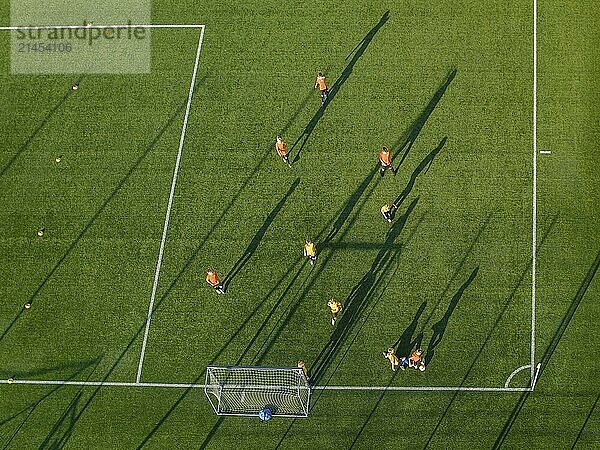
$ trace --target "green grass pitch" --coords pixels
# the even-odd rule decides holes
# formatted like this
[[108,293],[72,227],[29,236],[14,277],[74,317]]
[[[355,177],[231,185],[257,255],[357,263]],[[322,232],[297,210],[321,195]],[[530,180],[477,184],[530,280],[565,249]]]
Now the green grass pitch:
[[[153,24],[204,24],[205,29],[142,366],[141,383],[203,384],[207,365],[293,366],[305,360],[315,387],[308,419],[275,419],[263,426],[257,418],[217,418],[201,388],[23,384],[19,380],[135,382],[196,54],[200,29],[154,29],[151,34],[152,71],[141,75],[108,74],[11,75],[9,31],[0,31],[0,120],[2,135],[0,158],[0,447],[8,449],[193,449],[590,448],[600,448],[600,342],[598,338],[600,241],[598,196],[599,86],[597,75],[599,15],[589,0],[568,5],[554,0],[537,1],[537,77],[534,81],[534,3],[522,0],[478,2],[468,0],[305,2],[246,1],[230,3],[152,1]],[[534,148],[533,83],[537,82],[535,366],[541,365],[535,389],[530,391],[531,360]],[[421,346],[428,362],[427,371],[391,371],[381,352],[394,345],[401,355]],[[379,177],[376,154],[383,144],[390,147],[398,173]],[[216,295],[203,280],[209,266],[226,279],[226,295]],[[323,108],[313,85],[318,70],[327,76],[331,96]],[[274,152],[275,135],[285,137],[293,164],[289,169]],[[320,254],[313,268],[301,256],[306,238],[316,241]],[[345,305],[335,328],[331,326],[326,301],[333,296]],[[394,200],[399,207],[392,225],[383,220],[379,207]],[[411,390],[335,390],[335,386],[415,388]],[[0,8],[1,26],[10,26],[10,7]]]

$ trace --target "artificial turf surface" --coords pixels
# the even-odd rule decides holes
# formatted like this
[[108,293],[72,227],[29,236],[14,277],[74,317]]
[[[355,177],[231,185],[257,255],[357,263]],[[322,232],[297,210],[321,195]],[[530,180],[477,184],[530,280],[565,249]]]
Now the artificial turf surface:
[[[206,365],[292,365],[305,359],[316,385],[502,387],[511,372],[531,361],[533,3],[521,1],[479,3],[447,0],[427,4],[350,1],[315,4],[271,2],[152,4],[153,23],[203,23],[206,28],[142,371],[142,382],[203,383]],[[598,58],[598,15],[589,0],[570,6],[553,1],[538,4],[538,150],[551,150],[551,155],[538,155],[536,361],[543,363],[535,392],[314,391],[309,419],[275,419],[265,427],[252,418],[217,418],[201,389],[0,385],[0,444],[5,448],[427,448],[600,448],[600,342],[593,330],[600,316],[597,272],[599,249],[597,185],[598,91],[594,61]],[[153,30],[151,73],[140,75],[10,75],[8,32],[2,34],[2,123],[0,239],[0,379],[135,381],[199,31],[195,30]],[[392,373],[380,353],[392,344],[402,353],[421,345],[429,362],[427,370]],[[375,158],[381,145],[390,145],[399,174],[378,177]],[[324,71],[331,86],[330,100],[322,110],[312,84],[318,70]],[[209,265],[227,279],[227,294],[218,297],[203,281]],[[294,163],[290,169],[277,158],[272,144],[278,132],[288,141]],[[300,257],[303,239],[313,238],[320,250],[314,269]],[[335,329],[330,326],[326,300],[334,296],[346,306]],[[400,208],[391,226],[381,218],[379,207],[396,199]],[[516,374],[510,386],[529,387],[529,368]],[[2,9],[2,24],[9,24],[8,8]]]

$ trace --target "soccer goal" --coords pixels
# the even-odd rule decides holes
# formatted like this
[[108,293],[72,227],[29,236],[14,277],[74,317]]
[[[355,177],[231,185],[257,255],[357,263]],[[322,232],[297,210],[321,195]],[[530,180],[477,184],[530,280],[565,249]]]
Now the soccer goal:
[[259,412],[266,407],[271,411],[273,416],[288,417],[307,417],[309,411],[310,385],[302,369],[293,367],[250,367],[228,366],[208,366],[206,373],[205,392],[217,415],[258,416]]

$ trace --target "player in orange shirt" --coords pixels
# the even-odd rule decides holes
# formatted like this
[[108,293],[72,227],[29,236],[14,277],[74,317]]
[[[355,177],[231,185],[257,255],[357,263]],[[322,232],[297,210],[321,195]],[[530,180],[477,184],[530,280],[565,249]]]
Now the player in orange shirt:
[[380,172],[381,177],[385,176],[384,175],[386,170],[390,170],[395,177],[396,173],[396,169],[392,166],[391,157],[389,149],[384,145],[379,154],[379,160],[381,165]]
[[217,273],[213,269],[209,269],[207,273],[206,280],[206,281],[209,285],[213,287],[218,294],[224,294],[224,292],[222,284],[220,279]]
[[288,157],[287,152],[287,143],[283,140],[281,136],[277,136],[275,145],[277,153],[288,166],[288,167],[292,167]]
[[322,72],[319,72],[316,79],[315,84],[315,88],[319,88],[320,92],[322,105],[324,105],[324,104],[328,97],[329,93],[325,77]]
[[416,369],[419,367],[420,363],[422,360],[422,351],[423,350],[419,349],[415,351],[414,351],[409,358],[409,367],[412,367]]

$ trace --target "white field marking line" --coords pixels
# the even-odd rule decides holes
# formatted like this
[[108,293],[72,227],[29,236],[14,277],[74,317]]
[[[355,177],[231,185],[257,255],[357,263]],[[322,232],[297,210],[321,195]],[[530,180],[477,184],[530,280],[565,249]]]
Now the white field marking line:
[[198,69],[199,61],[205,28],[202,25],[197,49],[194,67],[187,103],[177,156],[165,219],[161,242],[152,291],[148,312],[145,331],[143,341],[136,379],[136,383],[140,383],[143,364],[149,331],[160,273],[164,252],[165,243],[174,195],[180,163],[190,111]]
[[530,367],[528,363],[527,365],[524,365],[514,370],[509,376],[506,381],[504,386],[505,388],[509,387],[509,385],[514,376],[522,370],[523,370]]
[[535,333],[536,311],[536,272],[537,232],[537,0],[533,0],[533,24],[534,28],[533,47],[533,140],[533,183],[532,246],[532,269],[531,328],[530,371],[531,389],[533,387],[535,364]]
[[535,376],[532,383],[531,390],[533,391],[535,388],[538,378],[541,367],[541,363],[538,363],[536,369]]
[[[441,391],[462,391],[485,392],[519,392],[530,391],[531,387],[519,387],[515,388],[497,387],[463,387],[433,386],[339,386],[331,385],[329,386],[312,386],[310,390],[333,390],[356,391],[426,391],[430,392]],[[50,380],[14,380],[10,382],[3,379],[0,384],[8,384],[15,385],[19,384],[30,385],[63,385],[86,386],[125,387],[146,388],[163,388],[204,389],[207,385],[192,383],[144,383],[96,381]]]
[[0,31],[38,30],[70,29],[91,29],[118,28],[173,28],[199,28],[204,29],[204,25],[169,24],[114,24],[112,25],[70,25],[66,26],[62,25],[46,26],[14,26],[0,27]]
[[551,154],[551,151],[547,150],[542,150],[541,149],[540,154]]

